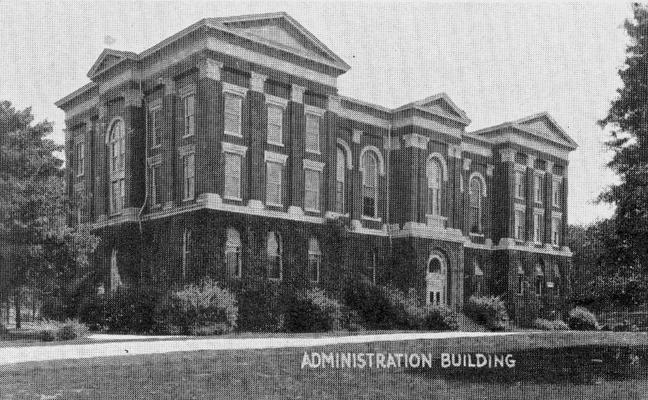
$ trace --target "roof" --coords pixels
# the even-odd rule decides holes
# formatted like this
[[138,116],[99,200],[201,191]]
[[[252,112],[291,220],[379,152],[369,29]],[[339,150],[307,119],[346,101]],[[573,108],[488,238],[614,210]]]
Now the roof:
[[464,111],[455,104],[446,93],[442,92],[404,105],[395,109],[394,112],[410,109],[416,109],[458,122],[467,125],[471,122]]
[[573,151],[579,146],[547,112],[542,112],[513,121],[506,122],[493,126],[485,128],[472,132],[473,135],[491,136],[495,136],[502,130],[506,128],[511,128],[522,132],[567,148]]
[[108,49],[104,49],[88,73],[88,77],[92,78],[126,60],[139,61],[152,55],[167,46],[202,28],[209,28],[218,30],[305,58],[324,64],[337,70],[341,73],[348,71],[351,67],[305,28],[285,12],[247,15],[203,19],[138,54],[131,52]]

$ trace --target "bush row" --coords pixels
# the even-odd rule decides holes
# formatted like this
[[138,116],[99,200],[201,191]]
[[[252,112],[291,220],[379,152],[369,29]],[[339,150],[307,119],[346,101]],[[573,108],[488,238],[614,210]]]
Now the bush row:
[[533,321],[533,327],[537,329],[549,331],[560,330],[569,330],[569,326],[565,322],[561,320],[549,320],[541,318],[538,318]]
[[351,308],[356,310],[368,329],[385,330],[397,329],[434,330],[458,330],[457,315],[445,307],[426,307],[419,304],[413,291],[406,295],[401,291],[393,287],[376,285],[361,279],[355,279],[348,284],[343,292],[344,302]]
[[76,320],[66,320],[65,322],[61,322],[50,320],[43,320],[34,326],[34,330],[38,332],[38,336],[40,340],[49,342],[58,340],[62,341],[78,339],[87,335],[88,331],[88,327]]
[[468,317],[481,324],[494,331],[500,331],[505,330],[509,319],[505,304],[501,298],[494,296],[471,296],[464,305],[464,311]]

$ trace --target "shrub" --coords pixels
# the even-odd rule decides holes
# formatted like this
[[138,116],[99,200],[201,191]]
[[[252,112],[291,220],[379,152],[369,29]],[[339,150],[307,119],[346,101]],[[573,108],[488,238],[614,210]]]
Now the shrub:
[[276,332],[282,328],[282,320],[279,308],[278,285],[265,279],[255,278],[246,278],[239,281],[233,281],[229,282],[229,288],[235,294],[238,301],[238,312],[237,329],[241,331],[266,332]]
[[80,299],[76,315],[80,321],[84,323],[92,331],[100,331],[104,328],[106,319],[105,304],[105,299],[104,295],[92,294],[83,297]]
[[360,279],[351,279],[347,284],[343,290],[343,300],[348,307],[356,311],[369,329],[418,329],[418,322],[422,318],[423,314],[414,307],[410,307],[404,294],[393,288],[379,286]]
[[494,331],[505,330],[508,319],[508,314],[503,300],[495,296],[471,296],[464,306],[464,311],[468,317],[479,323],[484,325],[489,329]]
[[82,323],[77,320],[66,320],[59,328],[57,332],[57,339],[63,341],[67,340],[71,340],[83,337],[87,335],[88,331],[88,327]]
[[0,334],[4,334],[8,333],[8,329],[1,323],[0,324]]
[[338,301],[330,297],[321,289],[314,288],[306,291],[306,297],[318,310],[319,316],[323,319],[322,323],[326,328],[326,330],[339,330],[347,328],[350,322],[346,314],[348,314],[348,310]]
[[538,318],[533,321],[533,327],[537,329],[549,331],[558,330],[569,330],[568,325],[564,321],[560,320],[549,320],[541,318]]
[[[157,308],[156,311],[166,313],[163,317],[177,326],[186,334],[216,334],[230,331],[237,327],[238,311],[236,297],[227,289],[222,287],[216,282],[210,279],[206,279],[199,284],[191,284],[186,286],[181,290],[172,293],[166,303],[168,307]],[[161,319],[159,316],[155,321],[158,327]]]
[[459,329],[458,319],[456,313],[444,306],[434,306],[428,308],[422,323],[423,328],[428,330],[449,331],[447,330],[455,331]]
[[597,320],[595,316],[589,311],[585,308],[581,307],[575,307],[569,312],[568,323],[569,328],[575,330],[596,330],[599,328]]

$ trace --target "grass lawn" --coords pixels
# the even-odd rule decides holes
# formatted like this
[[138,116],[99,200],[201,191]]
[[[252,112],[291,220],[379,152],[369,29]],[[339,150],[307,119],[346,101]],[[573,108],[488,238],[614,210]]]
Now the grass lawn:
[[[386,398],[391,399],[422,398],[545,399],[549,398],[612,399],[646,398],[648,391],[648,337],[645,333],[575,332],[557,332],[481,338],[464,338],[338,345],[304,349],[293,348],[262,350],[210,351],[43,362],[0,366],[0,399],[39,399],[43,398],[78,399],[88,398],[157,399],[285,399]],[[362,369],[300,368],[304,352],[406,353],[431,353],[435,359],[431,369],[408,369],[404,367],[385,369]],[[511,353],[516,360],[516,367],[509,369],[441,368],[438,358],[442,352],[459,353]]]

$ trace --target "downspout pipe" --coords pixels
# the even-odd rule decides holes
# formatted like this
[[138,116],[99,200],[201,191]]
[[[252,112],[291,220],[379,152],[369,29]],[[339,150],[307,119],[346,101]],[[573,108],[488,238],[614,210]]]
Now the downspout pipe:
[[145,195],[137,216],[139,229],[140,243],[140,284],[143,278],[144,250],[144,242],[142,220],[142,216],[149,198],[148,165],[148,131],[149,133],[148,124],[148,111],[143,93],[141,76],[140,74],[139,83],[139,93],[142,103],[142,107],[144,114],[144,120],[145,124],[144,128],[145,144],[144,186],[145,190]]

